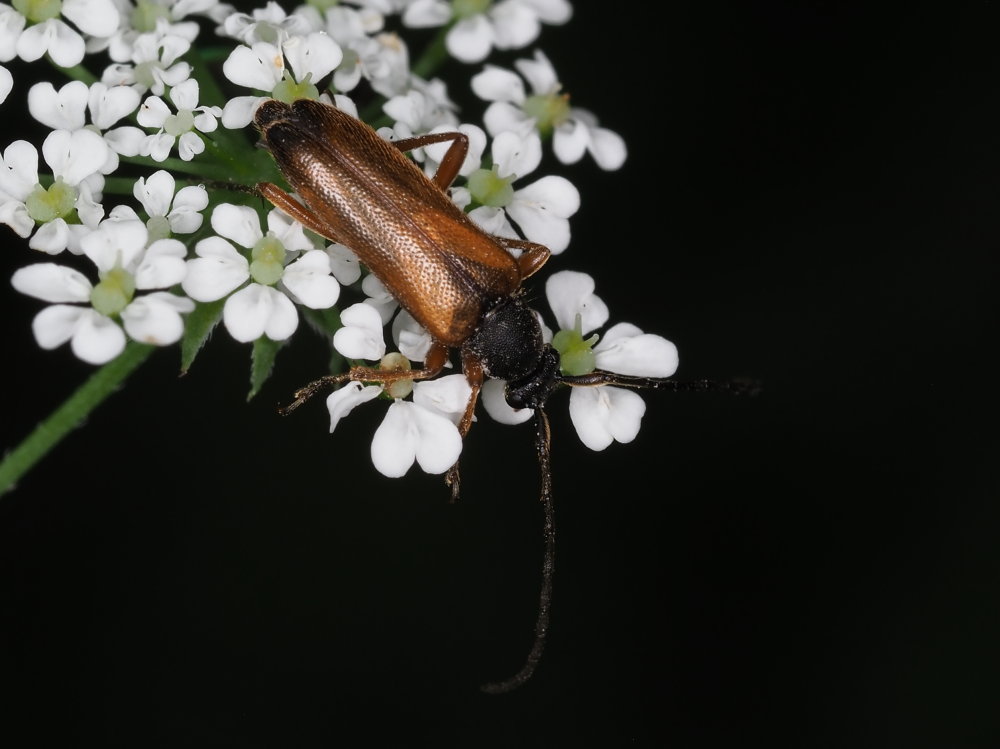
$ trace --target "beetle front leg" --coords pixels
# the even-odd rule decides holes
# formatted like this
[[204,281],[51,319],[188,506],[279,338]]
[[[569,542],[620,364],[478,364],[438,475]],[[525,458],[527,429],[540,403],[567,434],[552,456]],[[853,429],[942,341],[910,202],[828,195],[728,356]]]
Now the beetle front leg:
[[[463,442],[471,427],[474,417],[474,412],[482,386],[484,378],[483,368],[479,359],[472,355],[463,353],[463,371],[470,386],[471,392],[465,411],[458,426]],[[451,488],[452,502],[458,501],[460,491],[459,460],[449,469],[445,477],[446,485]]]

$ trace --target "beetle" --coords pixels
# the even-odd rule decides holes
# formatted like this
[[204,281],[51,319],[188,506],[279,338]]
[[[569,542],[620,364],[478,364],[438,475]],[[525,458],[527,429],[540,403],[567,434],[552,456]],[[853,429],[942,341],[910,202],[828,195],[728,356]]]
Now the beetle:
[[[536,450],[541,474],[540,499],[543,505],[545,554],[534,643],[521,670],[508,679],[481,687],[489,693],[506,692],[527,682],[541,657],[547,631],[552,591],[555,534],[550,461],[550,429],[543,405],[559,385],[596,387],[605,384],[654,389],[710,389],[718,386],[708,381],[681,383],[668,378],[631,377],[600,370],[582,375],[562,375],[558,351],[544,341],[537,316],[526,303],[523,282],[541,268],[552,254],[544,245],[485,233],[452,201],[447,191],[466,157],[469,139],[460,132],[431,134],[389,142],[378,135],[370,126],[336,107],[316,100],[298,99],[290,104],[273,99],[262,102],[253,120],[283,176],[303,202],[273,183],[258,183],[257,192],[314,233],[349,247],[401,304],[431,335],[432,343],[421,369],[396,371],[357,366],[344,373],[322,377],[297,391],[285,413],[299,406],[316,392],[351,380],[387,384],[403,379],[431,379],[445,368],[451,349],[457,349],[472,392],[458,426],[463,440],[469,430],[484,377],[506,380],[505,398],[509,406],[534,410]],[[436,173],[430,178],[405,152],[415,148],[451,141]],[[457,461],[444,477],[455,501],[459,494],[460,479]]]

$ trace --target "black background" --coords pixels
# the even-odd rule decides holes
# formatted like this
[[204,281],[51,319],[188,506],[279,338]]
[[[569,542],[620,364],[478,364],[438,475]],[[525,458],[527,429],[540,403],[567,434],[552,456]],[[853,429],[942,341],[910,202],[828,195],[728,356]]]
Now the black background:
[[[187,377],[177,378],[177,350],[160,351],[0,503],[1,678],[17,697],[5,701],[5,730],[29,729],[38,746],[69,735],[109,746],[189,747],[452,746],[551,746],[996,747],[1000,738],[1000,576],[995,369],[1000,181],[998,12],[993,3],[845,7],[834,3],[670,3],[659,12],[581,3],[569,26],[547,28],[540,40],[573,98],[626,138],[631,155],[621,172],[602,173],[588,161],[565,171],[583,193],[571,248],[545,268],[591,271],[613,314],[678,344],[681,379],[753,376],[765,383],[761,396],[652,393],[638,440],[592,454],[576,438],[561,393],[550,404],[558,534],[554,610],[548,647],[534,679],[514,694],[487,697],[477,686],[515,671],[530,646],[541,563],[541,522],[530,425],[508,429],[480,419],[463,451],[463,500],[452,506],[439,476],[384,479],[371,466],[367,447],[382,415],[374,406],[354,412],[331,437],[321,401],[282,419],[274,408],[325,366],[322,341],[302,335],[280,355],[276,374],[256,400],[245,404],[249,350],[219,331]],[[64,349],[42,353],[30,337],[30,320],[42,304],[9,291],[4,295],[5,399],[0,445],[13,446],[91,371]],[[38,259],[8,238],[4,273]],[[4,106],[16,115],[20,90]]]

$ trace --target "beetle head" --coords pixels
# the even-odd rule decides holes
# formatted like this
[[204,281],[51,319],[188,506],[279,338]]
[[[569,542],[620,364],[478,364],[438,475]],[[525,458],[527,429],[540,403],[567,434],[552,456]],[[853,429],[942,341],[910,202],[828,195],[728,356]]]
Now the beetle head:
[[543,405],[558,382],[559,370],[559,353],[544,341],[539,323],[535,312],[525,305],[520,296],[502,298],[486,313],[476,331],[463,345],[463,351],[471,354],[479,361],[487,375],[507,381],[506,400],[512,408],[535,408]]

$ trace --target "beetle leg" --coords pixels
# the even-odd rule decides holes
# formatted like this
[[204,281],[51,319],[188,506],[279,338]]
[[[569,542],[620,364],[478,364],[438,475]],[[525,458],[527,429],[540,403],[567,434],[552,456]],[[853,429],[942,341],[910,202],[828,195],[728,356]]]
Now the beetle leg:
[[[479,359],[473,355],[467,353],[463,353],[462,361],[464,374],[471,388],[470,396],[464,413],[458,426],[463,442],[470,429],[474,418],[475,407],[483,384],[484,376],[482,365]],[[458,501],[460,490],[459,462],[457,461],[446,474],[446,485],[451,488],[453,502]]]
[[287,406],[280,409],[280,413],[286,415],[300,406],[321,391],[349,381],[376,383],[383,386],[402,380],[417,380],[433,378],[444,369],[448,356],[448,348],[442,344],[434,342],[425,358],[425,367],[415,370],[405,370],[401,369],[387,370],[364,366],[354,366],[349,371],[334,375],[327,375],[311,382],[296,391],[294,400]]
[[525,240],[493,235],[507,250],[519,250],[523,253],[516,259],[522,280],[528,278],[539,270],[547,261],[551,255],[549,248],[543,245]]
[[467,136],[460,132],[446,132],[413,137],[395,141],[394,145],[402,151],[406,151],[432,144],[449,140],[453,141],[432,180],[436,185],[444,191],[451,185],[458,173],[467,155],[469,142]]
[[315,233],[333,242],[340,242],[335,236],[331,236],[331,231],[328,223],[319,221],[310,210],[284,190],[272,183],[265,182],[257,184],[257,193],[304,226]]

